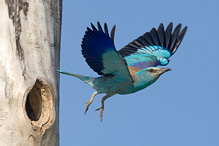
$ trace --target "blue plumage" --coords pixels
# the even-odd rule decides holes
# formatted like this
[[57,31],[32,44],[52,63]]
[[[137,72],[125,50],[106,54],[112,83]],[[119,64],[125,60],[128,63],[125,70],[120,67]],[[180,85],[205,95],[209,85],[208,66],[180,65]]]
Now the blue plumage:
[[[140,64],[140,69],[146,68],[149,67],[161,65],[164,66],[168,64],[169,62],[169,58],[174,54],[181,42],[186,32],[187,28],[186,26],[180,33],[181,25],[182,24],[178,24],[174,30],[173,34],[172,31],[173,24],[171,23],[170,23],[165,32],[164,29],[163,24],[160,24],[157,31],[154,27],[150,32],[146,32],[146,33],[127,45],[125,47],[118,51],[121,55],[121,56],[125,58],[127,62],[129,62],[137,67],[139,66],[136,63]],[[148,60],[146,61],[141,59],[141,56],[145,56],[145,54],[151,55],[152,56],[148,56]],[[139,60],[134,59],[132,59],[137,57],[134,55],[138,55]],[[155,57],[150,57],[153,56]]]
[[148,54],[133,54],[129,56],[124,57],[126,58],[125,59],[127,62],[128,66],[132,66],[137,68],[142,69],[153,66],[161,65],[159,60],[158,60],[156,56]]
[[109,38],[108,34],[103,32],[102,29],[99,29],[99,31],[94,27],[93,26],[94,30],[92,30],[88,28],[83,39],[82,48],[82,53],[84,57],[85,59],[86,57],[86,61],[91,68],[100,75],[101,75],[104,73],[100,71],[103,70],[103,61],[102,63],[103,58],[103,54],[110,51],[116,51],[114,44],[111,38]]
[[136,92],[145,88],[152,84],[164,73],[170,70],[169,68],[159,68],[156,66],[166,66],[169,62],[169,58],[175,53],[179,46],[186,32],[187,28],[186,26],[181,32],[181,24],[177,25],[172,34],[173,23],[170,23],[165,31],[162,23],[157,30],[154,28],[149,32],[147,32],[118,51],[117,52],[114,45],[114,41],[115,25],[112,29],[110,36],[108,30],[106,23],[103,30],[99,22],[97,24],[98,30],[92,23],[91,25],[92,29],[88,28],[84,36],[81,47],[82,47],[82,53],[86,61],[91,68],[101,76],[96,78],[92,77],[84,76],[66,72],[60,71],[59,72],[64,74],[73,76],[78,78],[86,83],[96,90],[92,95],[91,99],[87,103],[85,110],[85,114],[88,109],[94,98],[97,94],[106,93],[106,95],[101,99],[102,106],[96,110],[100,110],[100,116],[102,121],[102,116],[104,108],[104,101],[108,98],[116,94],[128,94]]

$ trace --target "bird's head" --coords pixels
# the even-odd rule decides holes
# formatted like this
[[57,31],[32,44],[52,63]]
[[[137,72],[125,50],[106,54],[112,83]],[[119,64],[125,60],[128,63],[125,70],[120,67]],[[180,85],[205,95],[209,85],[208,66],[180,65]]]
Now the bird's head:
[[150,67],[145,69],[144,69],[139,72],[138,73],[138,79],[140,79],[140,80],[148,82],[150,84],[154,83],[160,76],[161,75],[166,72],[172,70],[169,68],[162,68],[154,67]]

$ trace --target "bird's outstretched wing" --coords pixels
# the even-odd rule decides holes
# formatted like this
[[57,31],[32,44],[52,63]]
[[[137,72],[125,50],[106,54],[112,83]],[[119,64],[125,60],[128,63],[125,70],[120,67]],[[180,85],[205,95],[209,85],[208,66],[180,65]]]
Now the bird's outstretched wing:
[[129,72],[127,65],[126,60],[122,58],[120,54],[116,51],[113,40],[114,39],[115,25],[113,28],[111,32],[111,38],[109,35],[106,23],[104,25],[104,32],[99,22],[97,23],[98,29],[91,23],[92,31],[89,27],[85,33],[82,43],[81,48],[82,46],[82,53],[88,64],[92,69],[100,75],[113,75],[125,80],[132,81],[132,78]]
[[143,69],[149,67],[154,67],[160,65],[164,66],[168,64],[169,62],[169,58],[175,53],[179,46],[181,42],[182,41],[187,29],[187,25],[180,33],[181,28],[181,24],[178,24],[172,34],[173,23],[171,22],[165,30],[163,24],[161,23],[157,30],[153,27],[150,32],[146,32],[146,33],[127,45],[125,47],[118,51],[119,54],[127,60],[128,66],[132,66],[136,68]]

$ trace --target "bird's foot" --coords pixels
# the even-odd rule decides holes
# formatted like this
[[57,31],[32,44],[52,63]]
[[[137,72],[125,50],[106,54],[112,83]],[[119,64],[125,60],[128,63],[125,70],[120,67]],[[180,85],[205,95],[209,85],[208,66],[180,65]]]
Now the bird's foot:
[[88,109],[92,102],[94,98],[97,94],[96,90],[92,95],[90,100],[85,102],[87,103],[84,114],[87,114],[85,113],[89,110]]
[[84,102],[88,104],[86,105],[84,113],[85,115],[86,113],[88,110],[88,109],[92,102],[88,101]]
[[102,106],[99,108],[95,110],[98,111],[100,110],[100,114],[101,122],[102,122],[103,113],[104,107]]

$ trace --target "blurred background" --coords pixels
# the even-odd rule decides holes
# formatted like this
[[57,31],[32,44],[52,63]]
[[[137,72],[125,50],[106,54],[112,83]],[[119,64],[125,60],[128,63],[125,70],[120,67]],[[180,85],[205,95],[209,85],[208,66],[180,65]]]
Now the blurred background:
[[96,25],[97,20],[102,24],[106,22],[110,30],[116,23],[115,41],[115,45],[118,50],[154,27],[157,29],[160,23],[164,23],[165,28],[171,21],[175,27],[178,23],[182,23],[182,27],[188,26],[187,32],[177,52],[170,59],[168,67],[173,70],[161,76],[157,82],[142,91],[128,95],[116,95],[106,100],[102,123],[100,122],[99,113],[94,111],[101,106],[101,99],[105,94],[97,95],[85,116],[84,114],[85,102],[89,100],[94,90],[78,79],[69,76],[61,75],[60,88],[60,145],[63,146],[219,146],[219,58],[219,21],[219,1],[215,0],[186,0],[182,1],[178,0],[112,0],[108,1],[104,0],[85,0],[81,1],[75,0],[63,0],[63,7],[61,57],[61,64],[60,69],[66,71],[89,76],[98,76],[87,64],[81,53],[81,42],[86,30],[86,27],[90,27],[91,22]]

